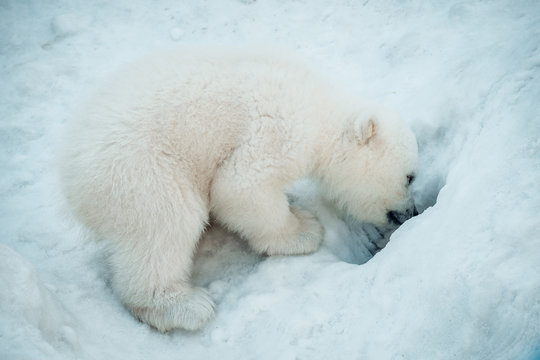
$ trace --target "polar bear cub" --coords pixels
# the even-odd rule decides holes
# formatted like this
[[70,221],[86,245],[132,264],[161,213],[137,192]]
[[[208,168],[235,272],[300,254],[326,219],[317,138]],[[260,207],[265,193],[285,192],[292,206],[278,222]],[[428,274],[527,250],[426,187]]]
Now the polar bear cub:
[[402,120],[393,113],[372,105],[363,105],[344,91],[317,76],[301,61],[277,52],[258,51],[184,49],[149,58],[130,66],[115,77],[98,92],[68,129],[62,164],[63,188],[69,205],[79,220],[105,240],[110,253],[113,288],[125,305],[141,320],[162,331],[178,328],[197,331],[214,316],[214,302],[206,290],[192,286],[190,280],[193,253],[210,217],[245,238],[256,252],[271,255],[309,254],[317,250],[323,237],[323,227],[310,212],[289,205],[284,189],[297,179],[309,176],[319,179],[329,196],[361,221],[384,224],[390,221],[401,222],[412,216],[414,206],[410,186],[416,170],[417,147],[414,135]]

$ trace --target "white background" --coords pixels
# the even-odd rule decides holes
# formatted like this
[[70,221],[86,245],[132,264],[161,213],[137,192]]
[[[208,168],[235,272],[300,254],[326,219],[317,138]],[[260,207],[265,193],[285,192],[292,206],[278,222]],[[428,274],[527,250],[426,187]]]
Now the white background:
[[[1,0],[0,5],[0,281],[0,359],[10,359],[530,359],[540,355],[540,5],[538,1],[264,1],[233,0],[193,1],[31,1]],[[217,232],[210,233],[202,243],[193,279],[210,290],[217,303],[217,318],[201,332],[161,334],[134,319],[111,292],[105,257],[97,244],[63,213],[54,157],[65,124],[75,116],[78,106],[109,74],[137,57],[186,43],[255,44],[275,43],[293,48],[326,74],[359,94],[400,112],[416,133],[420,148],[420,171],[414,189],[421,215],[407,222],[393,234],[387,247],[372,258],[366,249],[369,229],[344,221],[322,203],[308,183],[297,185],[296,194],[321,217],[327,231],[323,248],[312,256],[264,258],[254,256],[239,239]]]

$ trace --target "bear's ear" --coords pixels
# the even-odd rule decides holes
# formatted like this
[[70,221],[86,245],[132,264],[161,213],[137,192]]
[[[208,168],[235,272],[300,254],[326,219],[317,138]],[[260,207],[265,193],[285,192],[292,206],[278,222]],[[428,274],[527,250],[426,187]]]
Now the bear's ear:
[[347,123],[345,131],[345,137],[350,140],[355,142],[359,145],[363,145],[367,144],[376,136],[377,128],[377,120],[375,116],[371,114],[366,114],[362,115],[358,115],[351,118]]

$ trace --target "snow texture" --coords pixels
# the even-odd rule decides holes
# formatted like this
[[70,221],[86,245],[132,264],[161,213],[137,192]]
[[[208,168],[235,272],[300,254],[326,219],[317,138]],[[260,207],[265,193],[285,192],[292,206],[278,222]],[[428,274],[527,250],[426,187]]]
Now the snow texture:
[[[112,2],[4,0],[0,2],[0,301],[0,359],[532,359],[540,357],[540,195],[540,4],[536,1],[292,1],[248,0],[166,1],[121,0]],[[257,258],[240,239],[215,227],[200,244],[193,282],[208,288],[218,304],[217,318],[202,331],[161,334],[134,319],[111,291],[105,253],[65,212],[59,191],[55,153],[65,124],[76,115],[78,107],[106,76],[139,56],[187,43],[248,44],[271,43],[292,47],[328,75],[361,95],[399,111],[419,137],[420,169],[414,189],[420,213],[393,233],[387,246],[373,257],[374,251],[385,243],[371,226],[357,224],[325,203],[311,182],[296,183],[290,198],[311,208],[321,218],[327,232],[323,246],[314,256]]]

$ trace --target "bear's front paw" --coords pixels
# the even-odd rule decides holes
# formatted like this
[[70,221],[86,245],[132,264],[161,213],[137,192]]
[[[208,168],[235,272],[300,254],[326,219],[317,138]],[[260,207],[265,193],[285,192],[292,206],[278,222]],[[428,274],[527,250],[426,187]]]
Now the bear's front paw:
[[191,288],[186,291],[184,290],[174,293],[165,294],[158,299],[153,306],[133,308],[133,312],[139,319],[162,332],[169,331],[178,328],[193,331],[199,330],[214,317],[214,301],[207,291],[201,288]]
[[324,233],[323,227],[313,214],[307,211],[296,208],[291,208],[291,211],[298,220],[298,230],[292,234],[285,235],[269,243],[266,250],[266,254],[271,255],[294,255],[309,254],[318,250],[322,241]]

